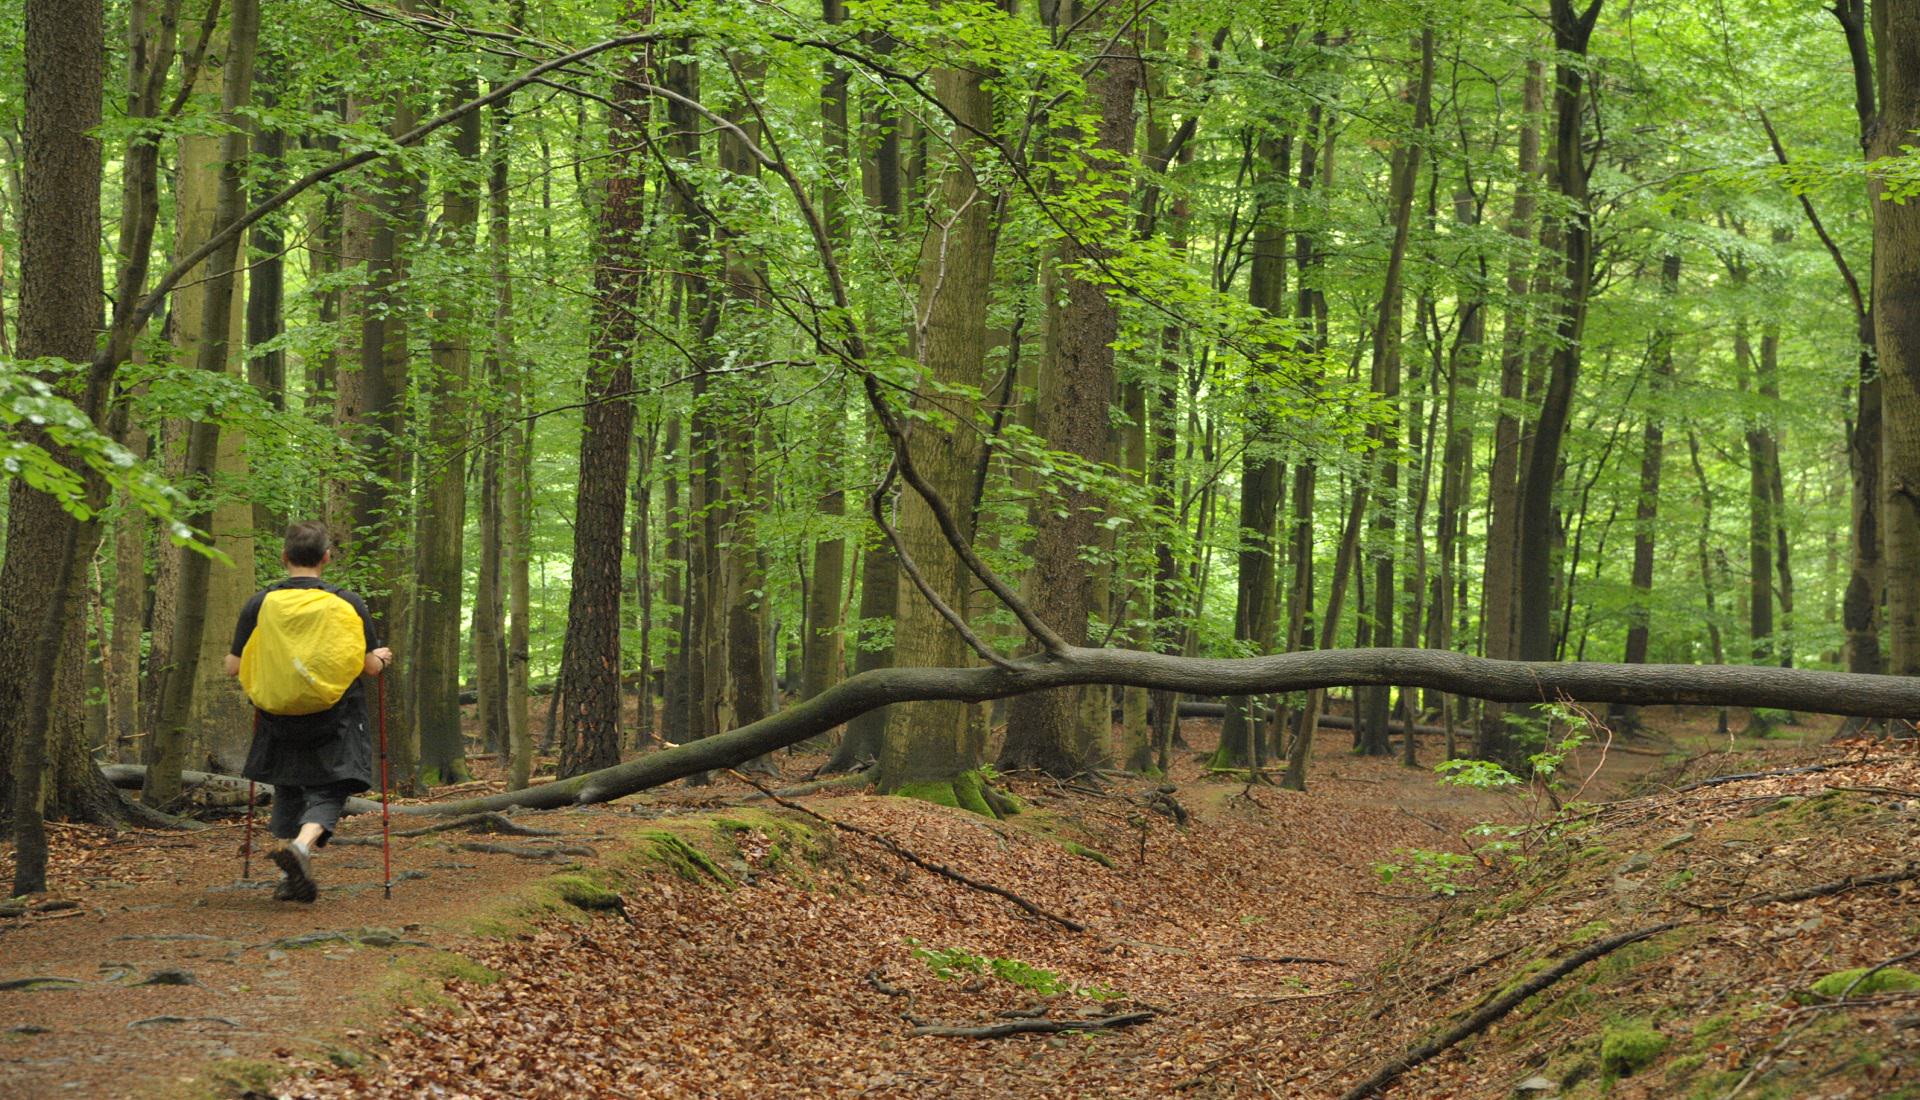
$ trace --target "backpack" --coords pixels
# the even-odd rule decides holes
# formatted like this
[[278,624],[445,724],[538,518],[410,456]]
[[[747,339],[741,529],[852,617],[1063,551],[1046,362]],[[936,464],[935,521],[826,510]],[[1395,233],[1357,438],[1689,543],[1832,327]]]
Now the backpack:
[[242,650],[239,677],[242,688],[258,710],[274,715],[297,716],[316,714],[335,706],[364,671],[366,644],[362,620],[352,605],[338,594],[322,588],[279,588],[269,590],[262,599],[254,629]]

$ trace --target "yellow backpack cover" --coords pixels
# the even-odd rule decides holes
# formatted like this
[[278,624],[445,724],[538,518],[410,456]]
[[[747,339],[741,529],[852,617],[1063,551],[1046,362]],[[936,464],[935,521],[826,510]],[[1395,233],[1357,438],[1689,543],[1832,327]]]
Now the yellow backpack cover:
[[319,588],[291,588],[268,591],[260,606],[256,626],[242,650],[239,679],[246,694],[260,710],[277,715],[299,716],[321,712],[335,705],[363,672],[366,649],[362,621],[352,605],[336,594]]

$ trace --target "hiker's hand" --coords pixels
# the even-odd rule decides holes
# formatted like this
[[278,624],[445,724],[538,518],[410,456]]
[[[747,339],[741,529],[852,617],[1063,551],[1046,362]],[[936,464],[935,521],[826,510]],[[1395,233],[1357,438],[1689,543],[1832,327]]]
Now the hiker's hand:
[[380,647],[366,654],[365,670],[368,675],[380,675],[393,663],[393,651],[388,647]]
[[241,658],[230,653],[224,657],[224,666],[227,675],[237,677],[239,673],[241,665]]

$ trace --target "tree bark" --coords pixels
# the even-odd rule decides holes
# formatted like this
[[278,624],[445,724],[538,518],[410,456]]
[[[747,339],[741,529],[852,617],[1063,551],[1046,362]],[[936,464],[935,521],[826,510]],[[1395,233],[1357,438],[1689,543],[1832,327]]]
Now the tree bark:
[[[921,249],[915,347],[928,391],[917,400],[929,408],[936,389],[950,396],[941,403],[951,416],[971,418],[974,404],[951,395],[956,388],[981,388],[986,316],[992,272],[991,202],[973,162],[986,151],[979,139],[962,130],[951,141],[952,160],[940,169],[932,219]],[[952,701],[925,701],[890,712],[879,755],[881,789],[891,791],[910,783],[943,781],[978,764],[985,749],[984,721],[973,709]],[[970,424],[942,436],[933,422],[921,422],[909,443],[915,464],[961,520],[965,539],[971,541],[974,502],[970,499],[980,443]],[[934,593],[965,618],[971,580],[923,497],[905,492],[900,499],[898,527],[903,553],[913,558]],[[894,618],[895,664],[958,666],[969,658],[964,641],[914,586],[901,584]],[[956,119],[983,132],[992,126],[992,101],[981,72],[942,67],[933,73],[934,94]]]
[[[626,395],[633,387],[632,357],[636,342],[640,284],[645,258],[644,159],[651,99],[639,86],[652,78],[650,46],[626,49],[617,64],[608,122],[608,178],[598,224],[593,329],[579,460],[569,608],[560,679],[560,774],[570,776],[609,766],[620,759],[620,597],[633,407]],[[628,0],[622,22],[636,28],[651,23],[652,5]]]
[[1578,377],[1591,267],[1591,213],[1587,204],[1587,163],[1582,141],[1585,53],[1604,0],[1592,0],[1584,11],[1576,11],[1573,0],[1552,0],[1551,15],[1556,47],[1563,60],[1556,64],[1554,99],[1556,130],[1553,182],[1567,209],[1561,230],[1565,285],[1556,305],[1556,339],[1541,412],[1521,484],[1518,520],[1517,656],[1529,660],[1543,659],[1554,653],[1551,620],[1554,567],[1552,510],[1560,463],[1560,451]]
[[[1653,339],[1647,418],[1644,426],[1638,498],[1636,503],[1633,559],[1630,582],[1634,601],[1628,612],[1628,624],[1623,661],[1628,664],[1644,664],[1648,658],[1660,484],[1664,457],[1664,413],[1661,403],[1674,375],[1674,316],[1682,257],[1670,253],[1663,258],[1661,277],[1662,311]],[[1630,729],[1638,726],[1637,711],[1621,707],[1612,714],[1617,728]]]
[[[1873,312],[1882,392],[1882,444],[1881,495],[1887,596],[1888,672],[1903,676],[1920,676],[1920,204],[1887,200],[1876,186],[1874,204]],[[1872,8],[1874,39],[1878,55],[1881,108],[1871,147],[1877,157],[1898,156],[1920,124],[1920,0],[1875,0]]]
[[[213,562],[203,548],[181,547],[177,616],[172,639],[174,662],[161,687],[159,716],[154,733],[159,746],[141,798],[150,807],[165,808],[176,800],[202,666],[208,665],[226,679],[217,657],[226,653],[223,618],[210,636],[207,630]],[[222,65],[222,117],[229,129],[219,140],[220,173],[212,227],[224,228],[238,221],[244,210],[243,164],[249,145],[247,123],[241,112],[250,102],[259,15],[257,0],[235,0],[230,12],[227,43]],[[196,353],[196,369],[213,375],[227,372],[232,341],[240,239],[236,233],[205,260],[205,296]],[[208,494],[220,455],[221,427],[216,419],[195,421],[188,435],[186,474],[199,493]],[[198,531],[216,533],[212,498],[203,495],[190,522]],[[245,539],[245,556],[235,562],[251,589],[251,537]],[[244,513],[243,531],[250,525],[250,510]],[[208,648],[216,651],[216,661],[206,661]],[[242,725],[250,733],[251,721]]]
[[[1118,329],[1118,310],[1106,287],[1070,271],[1062,279],[1063,293],[1048,296],[1049,351],[1057,350],[1043,368],[1038,410],[1040,435],[1055,449],[1075,455],[1096,466],[1110,461],[1110,409],[1114,395],[1113,343]],[[1036,509],[1031,584],[1033,609],[1074,644],[1085,644],[1091,612],[1105,609],[1096,592],[1096,572],[1083,557],[1098,541],[1094,518],[1101,504],[1090,487],[1068,486]],[[1008,708],[1007,737],[998,762],[1003,769],[1038,770],[1057,777],[1077,775],[1107,755],[1108,709],[1104,695],[1090,705],[1083,691],[1022,696]],[[1134,149],[1135,99],[1143,76],[1140,60],[1123,37],[1116,39],[1087,77],[1086,96],[1099,113],[1094,145],[1081,183],[1100,173],[1116,174]],[[1102,190],[1100,204],[1058,249],[1057,267],[1097,262],[1113,252],[1096,235],[1123,232],[1128,224],[1124,186],[1116,179]],[[1076,5],[1070,10],[1098,25],[1098,17]]]
[[[457,290],[435,304],[431,345],[432,372],[423,386],[427,421],[425,477],[419,518],[416,587],[419,647],[413,660],[421,738],[419,763],[421,783],[429,786],[461,782],[469,778],[458,698],[461,661],[460,630],[465,577],[466,462],[473,321],[464,279]],[[465,173],[454,173],[442,199],[439,240],[458,256],[473,255],[479,211],[478,183]],[[450,148],[455,157],[471,165],[480,159],[480,118],[478,112],[468,112],[454,127]],[[451,89],[451,101],[464,102],[477,96],[477,80],[463,76]]]
[[[1431,126],[1431,93],[1434,69],[1434,32],[1425,27],[1415,44],[1421,62],[1410,93],[1415,108],[1411,135],[1396,147],[1391,159],[1388,216],[1393,235],[1375,321],[1372,343],[1372,387],[1393,411],[1389,421],[1369,427],[1369,436],[1379,444],[1371,463],[1381,486],[1374,499],[1374,605],[1369,621],[1375,643],[1392,641],[1396,609],[1395,549],[1399,496],[1398,431],[1403,313],[1403,274],[1410,235],[1413,193],[1418,182],[1424,142]],[[1385,687],[1360,693],[1356,699],[1356,748],[1370,756],[1389,753],[1389,692]]]
[[[1851,387],[1853,399],[1848,447],[1850,496],[1849,575],[1842,606],[1848,671],[1867,673],[1886,671],[1880,634],[1885,583],[1881,526],[1882,392],[1872,285],[1863,293],[1843,254],[1833,253],[1844,281],[1848,284],[1855,307],[1857,339],[1857,365]],[[1866,158],[1872,160],[1879,116],[1875,58],[1869,44],[1867,0],[1836,0],[1830,9],[1842,26],[1854,76],[1858,139]],[[1869,199],[1880,190],[1877,182],[1869,180]]]
[[[92,355],[102,296],[99,263],[101,147],[94,133],[101,119],[104,90],[103,15],[99,1],[29,0],[25,8],[25,166],[22,195],[19,354],[26,358],[50,356],[86,363]],[[66,514],[53,499],[15,478],[9,488],[7,555],[0,567],[0,635],[0,748],[8,765],[7,806],[14,826],[15,858],[14,895],[45,890],[47,853],[43,816],[83,787],[71,765],[88,761],[77,729],[53,730],[50,719],[55,684],[64,666],[80,671],[65,622],[80,606],[72,542],[84,537],[80,521]]]
[[[1269,410],[1273,398],[1257,364],[1248,382],[1246,407],[1250,410],[1241,465],[1234,640],[1249,654],[1272,652],[1275,642],[1276,525],[1286,482],[1284,466],[1277,456],[1280,426]],[[1291,168],[1292,135],[1267,136],[1258,142],[1254,180],[1259,212],[1253,235],[1248,295],[1250,304],[1275,318],[1284,314],[1286,290],[1286,205],[1281,199]],[[1252,699],[1230,699],[1212,766],[1224,768],[1249,766],[1257,754]]]

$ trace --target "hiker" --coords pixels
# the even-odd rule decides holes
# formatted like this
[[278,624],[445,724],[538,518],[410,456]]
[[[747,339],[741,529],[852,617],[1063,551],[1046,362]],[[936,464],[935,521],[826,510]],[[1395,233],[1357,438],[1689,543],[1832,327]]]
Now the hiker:
[[269,856],[285,872],[274,898],[312,903],[318,895],[311,862],[315,851],[326,845],[349,797],[372,787],[372,749],[363,676],[380,676],[393,662],[392,650],[378,643],[366,605],[359,596],[320,579],[333,554],[325,524],[303,520],[287,527],[282,558],[288,577],[255,594],[242,609],[225,667],[238,678],[256,708],[254,734],[243,775],[273,786],[270,833],[285,843]]

